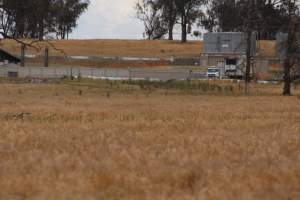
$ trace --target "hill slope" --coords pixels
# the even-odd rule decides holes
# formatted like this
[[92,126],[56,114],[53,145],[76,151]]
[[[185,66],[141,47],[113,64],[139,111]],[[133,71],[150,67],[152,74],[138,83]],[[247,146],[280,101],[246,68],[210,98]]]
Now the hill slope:
[[[67,55],[78,56],[114,56],[143,57],[151,57],[168,58],[173,56],[176,57],[197,57],[200,55],[202,48],[202,42],[190,42],[183,44],[178,41],[169,41],[165,40],[161,41],[128,40],[56,40],[50,42],[58,49],[62,49]],[[1,42],[1,47],[15,54],[19,54],[20,50],[20,45],[14,41],[10,40],[6,40]],[[51,55],[56,56],[64,55],[61,52],[56,50],[49,45],[45,42],[39,42],[41,43],[35,44],[35,46],[42,49],[46,46],[50,46]],[[27,54],[41,55],[43,51],[37,51],[32,48],[29,48]]]
[[[78,56],[96,56],[103,57],[101,56],[136,57],[157,57],[161,58],[180,57],[199,57],[203,50],[203,42],[199,41],[191,41],[185,44],[178,41],[156,40],[158,41],[138,40],[55,40],[50,42],[55,48],[63,50],[67,55]],[[275,41],[260,41],[257,46],[260,47],[260,57],[275,57]],[[28,49],[27,54],[42,55],[43,53],[42,49],[46,46],[49,46],[51,56],[62,56],[63,53],[53,48],[45,42],[41,42],[34,45],[42,50],[38,50],[31,48]],[[12,40],[5,40],[0,43],[0,47],[5,49],[17,55],[20,53],[20,44],[19,44]]]

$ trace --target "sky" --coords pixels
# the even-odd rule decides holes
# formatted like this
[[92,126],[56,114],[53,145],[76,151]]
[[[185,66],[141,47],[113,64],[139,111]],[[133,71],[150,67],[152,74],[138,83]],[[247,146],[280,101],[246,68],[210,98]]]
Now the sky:
[[136,0],[91,0],[91,3],[87,11],[80,18],[78,22],[78,26],[71,35],[71,38],[76,39],[97,39],[95,38],[104,39],[142,39],[143,33],[143,24],[135,18],[135,14],[134,7]]

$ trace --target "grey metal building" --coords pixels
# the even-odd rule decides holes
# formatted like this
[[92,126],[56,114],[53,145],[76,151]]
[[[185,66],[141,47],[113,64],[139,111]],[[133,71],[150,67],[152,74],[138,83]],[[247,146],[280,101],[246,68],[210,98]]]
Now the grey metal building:
[[[206,33],[204,36],[204,48],[203,52],[201,56],[201,64],[205,66],[211,66],[216,65],[220,62],[225,62],[226,59],[238,59],[246,55],[247,49],[247,34],[239,32],[222,32],[218,33]],[[251,51],[252,56],[256,56],[256,35],[254,32],[251,39],[252,46]]]
[[[229,54],[240,54],[238,55],[244,54],[245,56],[247,49],[247,34],[238,32],[225,32],[221,33],[206,33],[204,36],[204,53],[208,54],[212,53]],[[251,51],[252,55],[255,55],[256,51],[256,34],[253,34],[251,39],[252,45]]]

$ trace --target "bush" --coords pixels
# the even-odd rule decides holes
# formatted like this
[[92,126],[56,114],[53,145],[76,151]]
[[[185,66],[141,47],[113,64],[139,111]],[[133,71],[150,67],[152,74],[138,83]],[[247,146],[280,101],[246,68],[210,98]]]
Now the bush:
[[293,84],[299,86],[300,86],[300,79],[297,79],[293,81]]
[[234,90],[233,86],[229,85],[224,86],[217,84],[213,84],[206,82],[202,82],[182,81],[171,80],[165,81],[152,81],[144,80],[134,81],[130,80],[128,81],[124,81],[121,83],[131,85],[137,85],[139,86],[141,90],[151,91],[155,89],[160,89],[169,90],[173,89],[175,90],[179,90],[183,92],[187,92],[206,93],[216,93],[231,92],[231,94]]

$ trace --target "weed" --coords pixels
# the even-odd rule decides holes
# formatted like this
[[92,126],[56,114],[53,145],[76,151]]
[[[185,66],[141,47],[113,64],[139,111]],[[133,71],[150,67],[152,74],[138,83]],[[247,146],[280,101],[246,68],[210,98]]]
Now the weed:
[[111,92],[109,91],[106,92],[106,97],[109,98],[111,97]]

